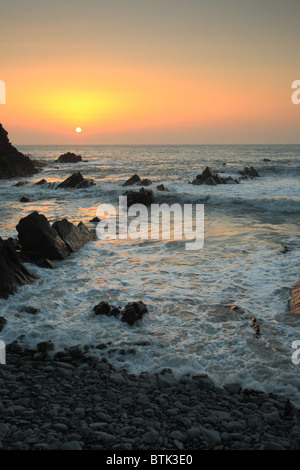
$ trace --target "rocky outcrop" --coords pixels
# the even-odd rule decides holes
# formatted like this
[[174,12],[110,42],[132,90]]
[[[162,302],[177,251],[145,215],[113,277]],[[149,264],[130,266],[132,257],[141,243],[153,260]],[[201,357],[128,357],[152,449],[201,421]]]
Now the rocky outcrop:
[[127,186],[133,185],[141,181],[140,177],[136,174],[131,177],[124,183],[123,183],[122,187]]
[[32,175],[38,172],[38,171],[35,165],[30,159],[29,157],[19,152],[9,141],[7,132],[0,123],[0,179],[19,177]]
[[169,189],[164,186],[164,184],[161,184],[157,186],[156,189],[160,191],[167,192],[169,192]]
[[60,163],[75,163],[83,161],[81,155],[76,155],[76,154],[71,152],[67,152],[67,153],[60,155],[56,161],[55,159],[55,162]]
[[190,184],[196,185],[200,185],[204,184],[208,185],[212,185],[214,186],[218,184],[237,183],[238,185],[239,181],[239,180],[231,178],[230,176],[226,178],[221,177],[217,172],[213,171],[210,167],[206,167],[204,171],[200,174],[199,173],[196,177]]
[[66,189],[67,188],[75,188],[77,189],[91,187],[89,186],[95,185],[95,182],[92,180],[85,179],[80,172],[76,172],[69,177],[61,183],[58,185],[56,189],[62,188]]
[[124,308],[123,315],[122,313],[121,321],[126,322],[131,325],[132,325],[137,321],[142,318],[144,314],[148,311],[146,305],[141,301],[137,301],[139,302],[131,302],[127,304]]
[[252,166],[250,167],[244,167],[244,170],[239,172],[245,179],[252,179],[260,176],[256,169]]
[[[55,222],[51,227],[49,222],[45,216],[36,212],[34,212],[20,220],[16,228],[18,232],[19,241],[22,248],[22,255],[23,259],[34,262],[40,266],[51,267],[48,260],[62,260],[67,259],[70,254],[77,250],[85,244],[95,238],[94,232],[88,230],[85,225],[81,222],[76,226],[65,219]],[[45,265],[42,261],[46,260],[48,261]]]
[[142,180],[137,183],[138,186],[150,186],[152,183],[152,181],[146,178]]
[[22,254],[28,259],[34,261],[43,258],[47,258],[51,260],[61,260],[65,259],[69,256],[69,252],[65,244],[55,229],[51,227],[49,222],[45,216],[35,211],[29,215],[21,219],[16,227],[18,234],[19,241],[22,247]]
[[93,310],[96,315],[104,315],[109,316],[120,317],[121,321],[126,322],[130,325],[133,325],[134,323],[142,318],[144,314],[148,312],[146,305],[142,301],[132,302],[129,303],[122,309],[118,307],[112,306],[108,303],[102,300],[98,305],[95,306]]
[[290,306],[290,310],[291,312],[296,314],[300,314],[300,280],[293,285],[291,292]]
[[147,190],[143,187],[138,191],[132,191],[134,190],[127,191],[122,195],[127,196],[127,205],[128,207],[132,205],[137,203],[142,204],[148,206],[152,204],[154,200],[153,196],[153,192],[151,190]]
[[17,251],[16,251],[14,242],[12,239],[4,240],[0,236],[0,297],[5,298],[17,291],[19,287],[34,282],[37,278],[36,274],[28,270],[23,263]]
[[95,239],[94,233],[87,229],[87,227],[81,222],[76,226],[70,222],[66,219],[62,219],[64,220],[54,222],[52,226],[53,228],[64,242],[69,252],[72,253],[76,251],[82,247],[86,243]]

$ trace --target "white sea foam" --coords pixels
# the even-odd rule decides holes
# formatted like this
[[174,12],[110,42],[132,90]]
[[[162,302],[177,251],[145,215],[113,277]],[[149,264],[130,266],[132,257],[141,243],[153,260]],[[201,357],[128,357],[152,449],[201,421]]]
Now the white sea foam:
[[[82,220],[92,228],[90,221],[96,214],[96,207],[103,202],[118,203],[118,198],[126,189],[121,184],[134,173],[153,179],[154,194],[159,202],[205,203],[205,246],[198,252],[187,252],[182,241],[98,241],[89,243],[65,261],[56,262],[54,271],[27,265],[40,276],[35,283],[23,287],[7,300],[0,299],[1,314],[8,320],[0,338],[8,343],[23,335],[22,344],[33,345],[42,340],[51,338],[58,349],[78,343],[92,345],[111,342],[106,350],[92,349],[93,354],[109,356],[116,366],[125,366],[134,373],[171,367],[176,375],[205,371],[219,384],[235,380],[245,386],[286,394],[300,405],[299,367],[292,362],[292,342],[299,339],[299,319],[286,312],[291,286],[299,277],[299,192],[296,156],[299,149],[288,148],[288,158],[284,160],[284,149],[275,147],[262,150],[248,148],[140,147],[90,147],[70,150],[80,154],[91,162],[60,166],[52,162],[41,174],[28,179],[30,184],[19,187],[12,186],[17,180],[0,182],[0,196],[3,203],[0,208],[2,237],[16,235],[15,227],[20,218],[35,210],[46,215],[51,222],[65,217],[74,222]],[[227,161],[225,172],[234,176],[245,166],[254,165],[263,176],[254,180],[242,182],[238,185],[196,186],[187,183],[208,165],[222,170],[222,161]],[[140,322],[132,327],[114,318],[95,316],[92,308],[103,299],[119,307],[139,298],[145,302],[149,311]],[[78,170],[86,177],[95,179],[96,185],[84,190],[61,190],[33,184],[41,178],[58,182]],[[65,149],[36,147],[28,153],[53,161]],[[256,338],[249,320],[254,315],[261,328],[261,336]],[[21,310],[27,305],[35,305],[41,310],[34,316]],[[243,308],[244,314],[223,307],[234,304]],[[162,182],[171,193],[158,192],[155,187]],[[126,352],[132,346],[136,354],[120,355],[118,351],[124,347]],[[22,194],[27,194],[32,202],[24,204],[18,202]],[[280,171],[268,171],[268,165],[275,167],[278,158]],[[272,164],[262,163],[264,157],[273,159]],[[288,246],[288,252],[282,253],[283,245]]]

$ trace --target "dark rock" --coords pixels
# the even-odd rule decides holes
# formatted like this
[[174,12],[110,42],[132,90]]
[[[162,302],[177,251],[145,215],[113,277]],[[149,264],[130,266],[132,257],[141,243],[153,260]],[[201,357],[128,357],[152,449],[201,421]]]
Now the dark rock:
[[267,158],[264,158],[263,161],[266,162],[271,162],[271,160]]
[[46,258],[42,258],[35,261],[35,264],[40,267],[50,269],[54,269],[55,266],[54,265],[50,260]]
[[47,184],[47,181],[44,179],[43,179],[39,180],[39,181],[34,184],[36,185],[40,185]]
[[73,174],[61,183],[58,185],[56,189],[61,188],[74,188],[79,189],[89,187],[95,184],[93,180],[89,180],[84,178],[80,172],[78,172]]
[[101,222],[99,221],[101,220],[97,217],[94,217],[94,218],[90,220],[90,222],[95,223]]
[[24,202],[27,203],[25,202],[30,202],[30,199],[26,196],[24,195],[20,200],[20,202]]
[[153,198],[153,193],[151,190],[147,190],[142,187],[138,192],[136,191],[126,191],[123,196],[127,196],[127,206],[130,206],[137,203],[142,204],[147,206],[152,204],[154,199]]
[[18,177],[27,176],[32,175],[38,172],[38,171],[35,165],[28,156],[26,156],[20,152],[9,142],[7,135],[9,134],[7,132],[0,123],[0,179]]
[[157,186],[157,190],[167,192],[169,192],[169,189],[167,188],[162,184],[161,184]]
[[20,286],[34,282],[37,278],[36,274],[30,271],[26,268],[17,252],[11,239],[4,241],[0,236],[0,297],[5,298],[14,293]]
[[226,179],[223,178],[219,176],[217,172],[213,171],[210,167],[206,167],[202,174],[198,174],[195,179],[191,182],[191,184],[198,185],[204,184],[213,185],[222,184],[226,184]]
[[24,185],[28,184],[28,181],[21,181],[17,182],[14,186],[16,187],[20,187]]
[[95,306],[93,310],[95,313],[95,315],[100,315],[113,316],[117,317],[120,313],[120,309],[116,307],[110,305],[106,302],[105,301],[101,301],[98,305]]
[[54,222],[52,228],[56,231],[67,247],[70,253],[77,251],[80,248],[86,243],[90,241],[94,240],[94,234],[81,222],[76,226],[70,222],[66,219],[62,219],[64,220]]
[[37,348],[39,352],[46,353],[48,353],[50,351],[54,351],[54,343],[50,340],[46,340],[37,344]]
[[56,162],[61,163],[76,163],[82,161],[82,157],[81,156],[71,152],[67,152],[67,153],[60,155]]
[[245,167],[244,170],[239,172],[241,175],[247,178],[254,179],[252,178],[258,177],[260,176],[257,171],[253,166],[249,167]]
[[18,237],[23,251],[25,255],[34,260],[35,259],[47,258],[51,260],[61,260],[65,259],[70,255],[66,245],[55,229],[51,227],[46,217],[36,211],[20,220],[16,228],[19,235]]
[[126,305],[122,314],[122,318],[120,319],[124,322],[127,322],[128,324],[133,325],[137,320],[141,319],[146,312],[148,312],[148,310],[146,306],[142,301],[137,301],[139,302],[131,302]]
[[144,179],[137,183],[138,186],[150,186],[152,183],[152,181],[148,179]]
[[0,332],[1,332],[7,322],[7,320],[2,316],[0,316]]
[[25,307],[24,307],[22,311],[26,312],[27,313],[35,315],[36,314],[40,312],[40,309],[38,307],[32,306],[27,306]]
[[140,177],[136,174],[131,177],[124,183],[123,184],[122,186],[128,186],[133,185],[141,181]]
[[291,312],[296,314],[300,314],[300,280],[293,285],[291,292],[290,306],[290,310]]

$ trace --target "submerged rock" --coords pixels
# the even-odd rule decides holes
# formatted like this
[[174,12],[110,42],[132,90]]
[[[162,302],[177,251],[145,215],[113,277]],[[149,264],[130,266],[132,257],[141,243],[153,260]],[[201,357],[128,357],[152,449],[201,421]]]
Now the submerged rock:
[[75,188],[77,189],[89,187],[96,184],[93,180],[91,180],[85,179],[80,172],[76,172],[59,184],[56,189],[63,188]]
[[0,179],[4,179],[9,178],[26,176],[33,175],[39,171],[29,157],[20,152],[9,142],[8,135],[7,131],[0,125]]
[[67,152],[67,153],[60,155],[59,158],[54,162],[63,163],[75,163],[83,161],[81,155],[76,155],[76,154],[71,152]]
[[4,298],[8,298],[8,296],[16,292],[20,286],[34,282],[37,278],[36,274],[28,270],[22,261],[14,246],[13,240],[3,240],[0,236],[0,297]]
[[24,202],[27,203],[25,202],[30,202],[30,199],[26,196],[24,195],[20,200],[20,202]]
[[144,189],[144,187],[143,187],[138,191],[132,191],[134,190],[127,191],[122,195],[127,196],[127,206],[130,206],[137,203],[142,204],[147,206],[152,204],[154,200],[153,195],[153,191]]
[[16,187],[20,187],[29,183],[28,181],[20,181],[15,184],[13,185]]
[[140,177],[136,174],[135,174],[127,180],[122,186],[125,187],[123,186],[128,186],[133,185],[141,181]]

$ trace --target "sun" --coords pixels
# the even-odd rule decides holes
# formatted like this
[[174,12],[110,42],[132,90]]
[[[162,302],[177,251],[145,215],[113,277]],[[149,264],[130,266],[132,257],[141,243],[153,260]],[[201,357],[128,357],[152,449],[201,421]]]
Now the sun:
[[83,130],[79,127],[77,127],[76,130],[77,133],[81,133],[82,131]]

